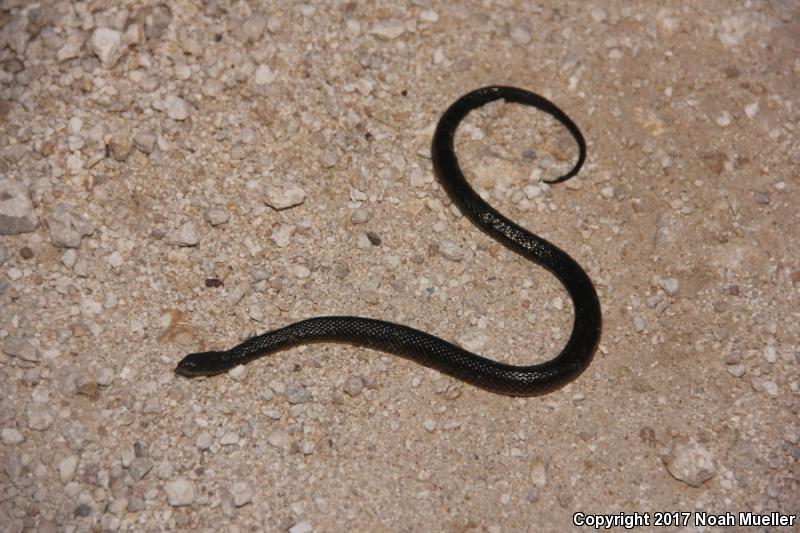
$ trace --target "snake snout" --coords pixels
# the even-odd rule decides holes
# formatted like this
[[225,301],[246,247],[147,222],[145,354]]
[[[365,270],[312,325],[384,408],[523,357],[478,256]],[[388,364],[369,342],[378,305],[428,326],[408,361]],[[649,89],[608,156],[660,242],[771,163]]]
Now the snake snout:
[[176,374],[186,377],[193,377],[217,373],[220,371],[211,367],[209,363],[213,361],[219,352],[202,352],[187,354],[178,364],[175,369]]

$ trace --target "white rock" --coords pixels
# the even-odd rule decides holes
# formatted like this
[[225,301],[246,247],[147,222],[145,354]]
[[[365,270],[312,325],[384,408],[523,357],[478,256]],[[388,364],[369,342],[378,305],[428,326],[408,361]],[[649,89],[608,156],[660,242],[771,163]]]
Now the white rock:
[[510,31],[510,36],[512,40],[515,44],[522,45],[528,45],[531,41],[531,36],[529,31],[525,28],[521,26],[514,26]]
[[208,449],[211,445],[213,441],[212,437],[209,433],[204,431],[199,434],[198,435],[195,440],[195,445],[198,449],[203,450]]
[[92,35],[90,42],[92,50],[101,62],[104,68],[112,68],[124,51],[122,43],[122,34],[118,31],[108,28],[97,28]]
[[205,213],[205,218],[207,222],[213,226],[217,226],[228,222],[230,218],[229,213],[225,209],[219,208],[209,208]]
[[710,451],[692,439],[690,442],[677,448],[667,462],[666,467],[669,472],[674,478],[684,482],[694,487],[698,487],[708,480],[715,476],[716,472],[715,458]]
[[47,430],[52,424],[54,420],[54,417],[45,406],[31,406],[28,410],[28,427],[33,430],[42,431]]
[[285,431],[276,429],[270,432],[266,437],[267,443],[274,447],[284,449],[284,450],[288,449],[291,443],[291,438],[289,434]]
[[264,85],[268,84],[272,82],[277,78],[277,74],[271,70],[269,66],[265,64],[260,64],[254,73],[254,83],[257,85]]
[[437,12],[431,9],[426,9],[421,11],[419,16],[421,21],[432,23],[439,21],[439,16]]
[[441,239],[438,244],[438,250],[442,256],[452,261],[461,261],[465,256],[465,252],[463,248],[454,242],[445,239]]
[[29,189],[24,183],[0,175],[0,235],[11,235],[25,233],[32,231],[38,226],[38,220],[30,196]]
[[195,497],[195,491],[194,484],[190,481],[183,478],[179,478],[170,482],[165,485],[165,490],[168,502],[171,506],[184,506],[191,505]]
[[304,521],[294,525],[289,528],[289,533],[312,533],[314,530],[310,523]]
[[59,203],[53,207],[50,213],[46,218],[51,242],[56,246],[68,248],[75,248],[79,247],[82,238],[93,234],[94,230],[93,226],[86,216],[78,211],[75,207],[63,203]]
[[237,507],[241,507],[246,504],[252,502],[252,487],[246,482],[240,481],[233,484],[231,491],[233,497],[234,505]]
[[283,248],[289,245],[291,241],[291,237],[295,231],[295,227],[290,224],[281,224],[272,231],[270,238],[279,248]]
[[759,104],[757,101],[752,103],[745,106],[745,112],[748,118],[751,119],[755,117],[759,112]]
[[264,194],[264,200],[265,204],[277,210],[282,210],[302,204],[306,198],[306,194],[304,190],[299,184],[292,182],[281,184],[273,184],[265,187]]
[[541,456],[537,456],[531,461],[530,468],[530,475],[532,483],[538,488],[544,488],[547,483],[547,463]]
[[676,295],[679,289],[679,282],[676,278],[672,277],[666,278],[659,278],[658,281],[659,286],[667,293],[672,296]]
[[2,344],[2,351],[8,355],[21,359],[28,362],[38,362],[40,358],[40,353],[39,349],[25,338],[14,336],[12,336],[5,339]]
[[3,428],[0,431],[0,440],[3,444],[8,445],[13,445],[21,443],[24,439],[23,435],[15,428]]
[[391,40],[397,38],[405,32],[405,24],[399,20],[393,19],[376,23],[369,31],[372,34],[384,39]]
[[184,99],[170,94],[164,101],[165,109],[167,116],[171,119],[179,121],[186,120],[190,114],[190,106]]
[[602,23],[607,19],[608,15],[605,9],[599,6],[594,6],[591,10],[591,16],[595,23]]
[[201,241],[195,224],[191,221],[188,221],[183,224],[175,231],[170,232],[167,237],[167,242],[174,246],[188,247],[195,246]]
[[119,268],[124,263],[123,258],[119,251],[113,251],[107,258],[108,263],[114,268]]
[[76,473],[78,462],[78,457],[75,455],[70,455],[61,460],[58,465],[59,477],[62,483],[67,483],[73,480]]

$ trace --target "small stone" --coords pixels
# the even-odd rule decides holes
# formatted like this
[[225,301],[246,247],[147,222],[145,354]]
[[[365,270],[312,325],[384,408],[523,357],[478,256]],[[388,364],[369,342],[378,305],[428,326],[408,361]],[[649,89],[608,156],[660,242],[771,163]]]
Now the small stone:
[[21,359],[25,361],[34,363],[39,361],[40,357],[40,352],[38,348],[24,338],[14,336],[16,337],[9,337],[4,340],[2,346],[2,351],[8,355]]
[[91,515],[92,511],[92,507],[89,504],[83,503],[78,505],[75,509],[74,514],[75,517],[87,517]]
[[122,55],[124,51],[124,47],[122,43],[122,34],[118,31],[108,28],[97,28],[91,36],[90,43],[92,50],[98,58],[104,68],[108,69],[112,68],[117,61]]
[[149,154],[153,152],[155,148],[157,140],[156,136],[149,132],[138,132],[134,137],[133,141],[136,148],[145,154]]
[[419,13],[420,21],[432,23],[439,21],[439,16],[437,12],[431,9],[425,9]]
[[672,277],[666,278],[659,278],[658,281],[659,286],[668,294],[671,296],[673,296],[677,294],[679,287],[679,282],[676,278]]
[[110,146],[112,156],[116,161],[121,162],[125,161],[129,156],[133,148],[133,143],[128,133],[118,132],[112,135],[109,141],[109,148]]
[[28,416],[28,428],[38,431],[43,431],[49,429],[54,420],[54,417],[45,406],[31,406],[28,410],[27,414]]
[[763,354],[765,358],[769,363],[773,363],[777,362],[778,358],[778,353],[776,347],[771,344],[767,344],[763,350]]
[[335,166],[338,161],[338,156],[336,150],[333,148],[326,148],[323,152],[320,158],[320,162],[323,168],[331,168]]
[[164,102],[166,114],[171,119],[178,121],[186,120],[190,114],[190,105],[183,99],[173,95],[169,95]]
[[595,23],[602,23],[607,19],[608,15],[605,9],[599,6],[594,6],[591,10],[591,16]]
[[288,402],[292,404],[298,404],[303,403],[311,399],[312,393],[300,385],[290,383],[286,388],[285,395]]
[[228,446],[238,444],[239,440],[239,435],[234,432],[226,432],[220,439],[220,444],[224,446]]
[[352,397],[356,397],[362,393],[364,387],[364,383],[363,379],[359,376],[355,375],[351,375],[345,384],[344,391]]
[[745,106],[745,111],[746,115],[750,120],[756,117],[759,112],[759,104],[757,101],[752,103]]
[[82,237],[92,235],[94,231],[94,227],[85,215],[81,213],[74,207],[63,203],[59,203],[53,207],[46,220],[49,229],[50,239],[53,244],[60,247],[71,248],[79,248]]
[[79,460],[77,455],[70,455],[61,460],[58,465],[59,474],[59,478],[62,483],[65,484],[73,480],[77,470],[78,460]]
[[510,31],[510,36],[512,40],[515,44],[523,46],[528,45],[531,41],[531,36],[529,31],[525,28],[518,25],[513,27]]
[[248,482],[240,481],[233,484],[231,491],[233,498],[234,506],[241,507],[251,502],[252,502],[252,489]]
[[203,450],[209,449],[213,441],[212,436],[208,432],[202,431],[204,432],[199,433],[195,439],[195,445],[198,449]]
[[714,477],[716,473],[716,467],[714,457],[710,451],[692,439],[690,442],[685,445],[678,447],[666,463],[666,467],[670,474],[676,479],[684,482],[694,487],[698,487],[708,480]]
[[292,224],[280,224],[277,228],[273,229],[270,238],[277,247],[282,248],[286,247],[290,244],[292,235],[294,234],[295,228]]
[[537,456],[530,462],[530,477],[532,482],[536,488],[541,489],[545,487],[547,483],[547,462],[541,456]]
[[304,521],[305,522],[300,522],[294,525],[289,528],[289,533],[313,533],[313,529],[312,525],[308,522]]
[[272,430],[266,437],[267,443],[274,447],[284,449],[284,450],[288,449],[291,444],[291,437],[286,431],[282,430]]
[[187,221],[178,228],[178,230],[170,232],[167,236],[167,241],[170,245],[182,247],[187,247],[196,246],[200,241],[200,237],[195,224],[191,221]]
[[32,259],[34,256],[34,252],[27,246],[20,249],[20,255],[23,259],[28,260]]
[[97,383],[93,375],[89,373],[82,372],[76,377],[74,381],[77,393],[86,396],[93,398],[97,396]]
[[149,459],[145,457],[136,457],[131,463],[129,469],[131,475],[136,482],[144,478],[150,471],[153,467],[153,462]]
[[113,251],[106,259],[111,267],[115,269],[121,267],[124,262],[122,255],[119,251]]
[[269,66],[265,64],[261,64],[255,69],[253,80],[256,85],[264,85],[268,84],[272,82],[277,78],[277,74],[271,70]]
[[452,261],[462,261],[465,257],[465,252],[463,248],[454,242],[445,239],[441,239],[438,243],[437,247],[440,254],[444,257]]
[[28,186],[17,180],[0,176],[0,235],[11,235],[25,233],[32,231],[38,226],[38,220],[30,196]]
[[109,386],[113,383],[114,377],[114,372],[111,368],[103,367],[97,373],[96,378],[98,385],[105,387]]
[[238,365],[232,369],[228,372],[228,376],[232,379],[236,381],[242,381],[246,376],[247,371],[245,365]]
[[23,435],[15,428],[3,428],[0,431],[0,440],[3,444],[8,445],[13,445],[21,443],[24,439]]
[[213,226],[217,226],[228,222],[230,218],[229,213],[225,209],[219,208],[211,208],[205,211],[205,218],[208,223]]
[[166,484],[164,488],[167,496],[168,503],[174,507],[191,505],[193,503],[195,496],[195,489],[192,482],[183,478],[179,478]]
[[241,28],[243,33],[249,41],[254,42],[258,41],[261,37],[266,27],[267,22],[264,16],[259,14],[254,14],[251,16],[246,18]]
[[716,119],[716,123],[720,126],[722,127],[726,127],[730,125],[732,121],[730,113],[727,111],[723,111],[723,113]]
[[399,20],[393,19],[391,20],[381,21],[372,26],[368,33],[370,33],[384,39],[391,40],[397,38],[405,32],[405,24]]
[[432,432],[436,429],[437,424],[436,423],[433,419],[425,419],[423,422],[423,426],[427,431]]
[[350,221],[354,224],[362,224],[367,222],[370,218],[370,213],[368,209],[362,208],[358,208],[352,213]]
[[264,195],[264,200],[265,204],[277,210],[285,209],[302,204],[306,198],[306,194],[303,188],[297,183],[290,182],[285,184],[275,185],[270,185],[265,188]]

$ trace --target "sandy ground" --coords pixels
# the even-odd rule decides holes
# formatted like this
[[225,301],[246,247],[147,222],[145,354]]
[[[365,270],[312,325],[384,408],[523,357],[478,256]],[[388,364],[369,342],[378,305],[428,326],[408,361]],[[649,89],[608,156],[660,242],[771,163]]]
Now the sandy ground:
[[[478,2],[174,2],[169,6],[150,1],[30,2],[3,0],[0,15],[0,429],[0,531],[490,531],[589,531],[573,524],[573,513],[643,513],[643,531],[717,531],[701,524],[703,513],[733,513],[737,521],[725,531],[794,531],[797,527],[747,527],[737,513],[800,513],[799,334],[798,330],[800,163],[800,5],[792,1],[707,2]],[[540,182],[569,167],[577,151],[568,133],[536,110],[501,103],[472,114],[457,134],[457,151],[472,183],[502,212],[568,251],[585,267],[597,286],[604,312],[604,337],[592,365],[577,381],[543,398],[517,399],[486,393],[403,359],[345,345],[317,345],[291,350],[214,378],[187,380],[172,374],[177,361],[189,351],[228,347],[256,333],[319,314],[354,314],[408,323],[506,362],[544,361],[561,349],[571,325],[571,300],[553,277],[491,241],[457,213],[431,173],[429,142],[439,114],[464,91],[490,84],[516,85],[549,96],[577,122],[589,142],[589,159],[578,179],[550,188]],[[656,528],[657,512],[683,512],[679,523]]]

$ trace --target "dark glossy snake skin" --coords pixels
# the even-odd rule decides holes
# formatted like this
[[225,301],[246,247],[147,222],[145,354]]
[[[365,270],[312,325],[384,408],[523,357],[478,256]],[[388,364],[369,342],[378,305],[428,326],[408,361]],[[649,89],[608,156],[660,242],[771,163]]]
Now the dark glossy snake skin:
[[574,304],[574,323],[571,335],[561,353],[547,362],[530,366],[514,366],[485,358],[425,332],[406,326],[368,318],[342,316],[310,318],[254,337],[229,350],[195,353],[185,356],[174,371],[183,376],[210,375],[220,373],[258,358],[295,345],[323,341],[346,342],[400,355],[492,392],[517,396],[541,395],[558,388],[575,378],[589,365],[601,336],[601,311],[596,291],[584,270],[565,252],[506,218],[486,203],[468,184],[459,166],[454,149],[454,135],[459,124],[471,110],[498,99],[535,107],[553,116],[569,130],[579,146],[579,159],[571,171],[549,183],[564,181],[577,173],[585,160],[586,146],[580,130],[566,114],[544,97],[518,88],[491,86],[468,93],[452,104],[439,121],[432,141],[432,157],[434,171],[454,203],[479,228],[520,255],[552,272],[566,288]]

